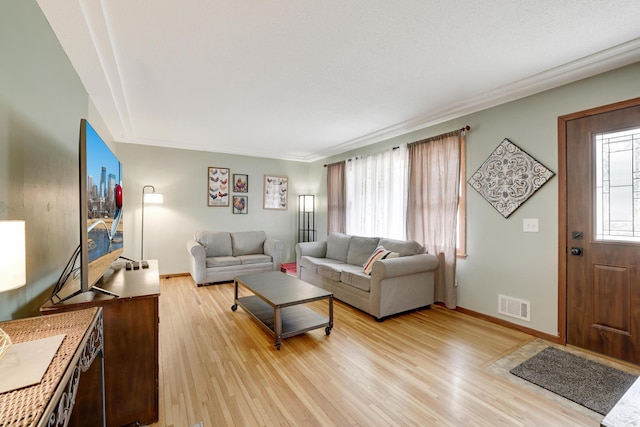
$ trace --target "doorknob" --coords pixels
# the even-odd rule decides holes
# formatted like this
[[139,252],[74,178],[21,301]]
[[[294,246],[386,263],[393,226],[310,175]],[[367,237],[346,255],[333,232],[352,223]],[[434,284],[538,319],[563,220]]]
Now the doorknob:
[[571,253],[571,255],[578,256],[582,256],[583,252],[583,249],[580,247],[572,247],[570,251]]

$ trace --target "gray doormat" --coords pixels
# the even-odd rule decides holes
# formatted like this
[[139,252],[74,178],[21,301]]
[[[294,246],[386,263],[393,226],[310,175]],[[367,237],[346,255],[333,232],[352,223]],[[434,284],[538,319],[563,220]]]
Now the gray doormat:
[[638,377],[622,371],[575,355],[552,347],[548,347],[509,371],[521,378],[577,403],[603,415],[607,414]]

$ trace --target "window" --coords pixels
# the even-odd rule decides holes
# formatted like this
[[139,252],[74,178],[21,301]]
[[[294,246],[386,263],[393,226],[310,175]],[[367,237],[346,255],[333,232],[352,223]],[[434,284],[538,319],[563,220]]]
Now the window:
[[595,238],[600,241],[607,240],[623,241],[640,243],[640,128],[625,131],[599,134],[594,136],[596,170],[595,189],[596,208],[595,213]]
[[374,237],[374,236],[401,239],[405,239],[406,227],[407,159],[407,153],[406,144],[392,150],[352,159],[347,163],[345,175],[346,183],[346,233],[356,235]]
[[[406,176],[407,160],[406,145],[389,151],[353,159],[347,162],[345,174],[346,188],[346,233],[365,236],[381,236],[400,239],[406,238],[405,231],[405,222],[407,183]],[[466,149],[464,135],[461,139],[460,179],[459,202],[457,221],[457,258],[466,258]]]

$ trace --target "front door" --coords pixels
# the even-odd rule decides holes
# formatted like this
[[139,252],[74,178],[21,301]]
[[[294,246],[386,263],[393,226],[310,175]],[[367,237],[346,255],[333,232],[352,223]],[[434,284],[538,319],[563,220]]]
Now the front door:
[[566,343],[640,365],[640,99],[631,101],[559,118],[560,130],[564,126],[566,142],[566,228],[560,240],[566,247],[566,255],[559,258],[566,260]]

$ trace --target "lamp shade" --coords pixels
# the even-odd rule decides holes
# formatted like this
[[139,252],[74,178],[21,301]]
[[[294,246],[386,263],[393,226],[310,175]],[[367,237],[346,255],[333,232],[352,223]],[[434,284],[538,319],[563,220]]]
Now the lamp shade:
[[163,202],[163,195],[164,194],[152,192],[154,193],[144,193],[144,203],[147,204],[162,204]]
[[0,238],[3,242],[0,246],[0,292],[11,290],[22,286],[26,284],[26,267],[25,244],[25,221],[0,221]]
[[300,211],[303,212],[313,212],[314,210],[314,196],[312,195],[300,195],[299,197],[300,207]]

